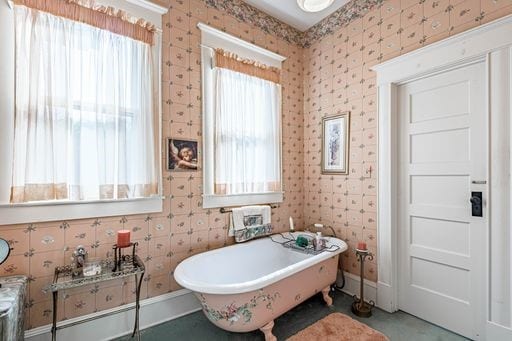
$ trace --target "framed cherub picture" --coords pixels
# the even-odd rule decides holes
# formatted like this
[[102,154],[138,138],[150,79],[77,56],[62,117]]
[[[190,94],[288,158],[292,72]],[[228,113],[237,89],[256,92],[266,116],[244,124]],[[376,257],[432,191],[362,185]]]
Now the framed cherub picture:
[[350,112],[347,111],[339,114],[322,118],[322,151],[321,170],[322,174],[348,174],[349,148]]
[[187,140],[167,138],[167,166],[168,170],[175,171],[186,171],[197,170],[198,166],[198,142],[194,140]]

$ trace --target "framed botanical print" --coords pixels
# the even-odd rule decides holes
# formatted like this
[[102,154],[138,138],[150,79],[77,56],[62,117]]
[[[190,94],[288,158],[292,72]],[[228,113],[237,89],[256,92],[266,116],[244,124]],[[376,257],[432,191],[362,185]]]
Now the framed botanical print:
[[348,174],[349,150],[349,139],[350,117],[350,112],[347,111],[340,114],[335,115],[322,118],[322,147],[321,170],[322,174]]

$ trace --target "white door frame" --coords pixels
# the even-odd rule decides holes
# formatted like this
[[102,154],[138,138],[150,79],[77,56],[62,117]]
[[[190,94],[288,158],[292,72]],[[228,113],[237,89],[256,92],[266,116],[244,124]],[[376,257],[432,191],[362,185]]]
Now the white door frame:
[[[429,75],[479,59],[486,59],[490,76],[493,74],[490,64],[492,52],[512,46],[512,15],[475,28],[375,66],[373,70],[377,72],[379,122],[378,165],[378,258],[377,305],[386,311],[393,312],[398,310],[398,258],[397,254],[398,242],[398,202],[397,198],[398,168],[397,162],[398,158],[397,137],[398,133],[397,118],[397,85],[401,83]],[[506,96],[510,104],[511,91],[507,92],[503,78],[507,78],[506,85],[508,89],[510,77],[490,77],[486,87],[488,93],[489,87],[502,90],[492,94],[495,98],[488,99],[489,117],[501,117],[505,114],[510,116],[510,105],[507,112],[495,106],[489,106],[489,102],[504,101]],[[510,280],[510,267],[505,275],[502,271],[490,273],[489,265],[486,269],[487,282]],[[510,227],[510,217],[505,217],[503,212],[494,213],[489,209],[492,224],[502,223],[505,229]],[[490,183],[489,188],[492,193],[488,200],[510,195],[510,188],[497,189]],[[494,321],[490,313],[494,300],[487,284],[486,291],[486,320]],[[505,132],[490,124],[489,136],[499,135],[510,140],[510,128]],[[483,241],[482,247],[486,256],[486,264],[489,264],[489,236],[487,241]],[[499,147],[489,142],[489,156]],[[499,324],[510,326],[510,318],[508,323],[501,320]],[[502,165],[510,171],[510,163]],[[512,334],[512,329],[506,328],[506,332]],[[490,177],[497,173],[491,170]],[[507,58],[512,62],[512,54]],[[507,250],[510,252],[510,242]],[[493,160],[492,167],[496,167]],[[499,171],[503,174],[503,168]]]

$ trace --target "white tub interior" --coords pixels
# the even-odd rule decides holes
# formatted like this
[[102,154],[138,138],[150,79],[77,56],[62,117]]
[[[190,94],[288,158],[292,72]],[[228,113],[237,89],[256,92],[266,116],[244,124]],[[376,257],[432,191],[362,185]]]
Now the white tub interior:
[[255,280],[262,277],[288,267],[312,256],[303,253],[291,251],[279,245],[271,245],[270,239],[264,239],[256,240],[250,243],[237,245],[234,247],[223,248],[223,252],[213,252],[206,257],[198,257],[190,260],[190,267],[186,267],[185,273],[190,279],[207,282],[213,284],[233,284]]
[[[189,258],[180,263],[175,271],[175,277],[178,283],[184,287],[197,292],[208,293],[238,293],[259,289],[276,281],[338,254],[346,250],[347,246],[343,241],[331,237],[327,246],[334,245],[335,252],[326,252],[316,255],[311,255],[292,250],[272,241],[270,237],[242,243],[202,253]],[[285,241],[280,235],[275,235],[271,238],[278,241]]]

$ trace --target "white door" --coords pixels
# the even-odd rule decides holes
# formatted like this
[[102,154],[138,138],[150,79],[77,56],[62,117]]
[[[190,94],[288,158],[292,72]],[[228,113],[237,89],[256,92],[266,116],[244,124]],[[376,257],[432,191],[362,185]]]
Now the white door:
[[472,216],[471,192],[482,192],[484,204],[487,197],[487,140],[486,69],[483,61],[422,78],[399,86],[398,119],[400,128],[399,147],[399,240],[399,305],[400,309],[472,339],[478,339],[485,321],[486,309],[484,305],[485,285],[485,261],[487,218],[487,205],[483,204],[483,217]]

